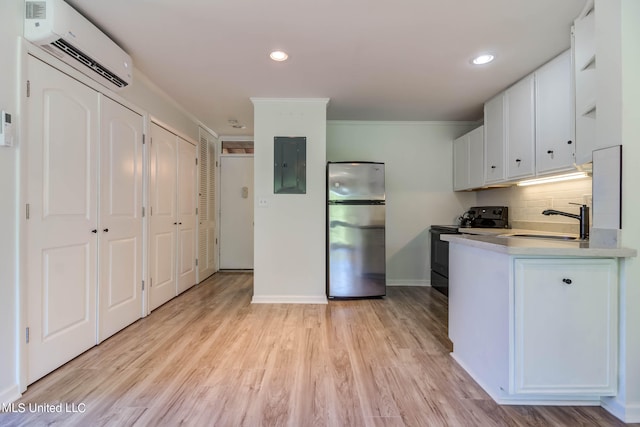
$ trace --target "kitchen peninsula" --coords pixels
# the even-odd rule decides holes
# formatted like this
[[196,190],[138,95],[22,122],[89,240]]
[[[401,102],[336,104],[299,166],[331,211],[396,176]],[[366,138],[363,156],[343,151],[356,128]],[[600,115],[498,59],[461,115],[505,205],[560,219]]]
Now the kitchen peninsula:
[[485,390],[497,402],[503,404],[600,405],[601,397],[616,395],[618,385],[618,271],[621,258],[637,256],[633,249],[591,247],[587,241],[487,235],[447,235],[442,238],[450,242],[449,337],[453,343],[452,356]]

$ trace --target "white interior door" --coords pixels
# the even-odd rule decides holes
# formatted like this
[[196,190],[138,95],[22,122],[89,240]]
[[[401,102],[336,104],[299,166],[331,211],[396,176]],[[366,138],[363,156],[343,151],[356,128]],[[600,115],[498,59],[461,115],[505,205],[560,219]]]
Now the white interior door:
[[215,166],[216,158],[216,143],[214,138],[206,134],[202,134],[200,138],[199,149],[199,197],[198,220],[198,282],[202,281],[208,277],[216,271],[215,240],[216,236],[215,219],[215,186],[216,182],[215,175],[216,170]]
[[150,203],[149,270],[150,274],[149,303],[150,310],[155,309],[175,296],[176,290],[177,204],[177,140],[176,136],[152,122],[151,129],[149,199]]
[[254,161],[253,156],[221,156],[220,161],[221,169],[220,206],[221,210],[220,217],[220,269],[253,269],[253,238],[254,234],[253,219],[253,204],[254,196],[253,189]]
[[177,294],[195,285],[196,281],[197,227],[197,217],[196,213],[197,203],[197,176],[196,147],[182,138],[178,138],[178,231],[178,249],[177,270],[178,274],[177,283]]
[[142,179],[143,121],[142,116],[106,97],[101,97],[100,184],[99,246],[99,284],[98,339],[102,341],[140,318],[142,314],[141,284],[142,280]]
[[32,95],[27,99],[28,119],[27,155],[28,172],[27,202],[30,210],[26,228],[27,240],[27,297],[29,337],[28,348],[28,384],[35,381],[84,351],[96,344],[96,276],[97,246],[97,161],[99,106],[99,96],[95,91],[34,58],[28,57],[28,75]]

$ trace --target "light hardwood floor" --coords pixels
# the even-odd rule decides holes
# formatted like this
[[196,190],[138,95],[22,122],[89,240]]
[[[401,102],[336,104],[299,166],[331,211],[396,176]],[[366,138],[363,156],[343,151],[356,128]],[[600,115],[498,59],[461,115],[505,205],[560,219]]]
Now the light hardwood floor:
[[[333,301],[326,305],[250,305],[253,276],[245,273],[219,273],[29,387],[19,403],[25,403],[26,414],[0,413],[0,425],[157,426],[518,426],[614,426],[625,425],[599,407],[557,407],[499,406],[449,357],[446,327],[446,298],[429,288],[390,287],[386,299]],[[60,403],[83,409],[83,413],[28,413],[30,403]]]

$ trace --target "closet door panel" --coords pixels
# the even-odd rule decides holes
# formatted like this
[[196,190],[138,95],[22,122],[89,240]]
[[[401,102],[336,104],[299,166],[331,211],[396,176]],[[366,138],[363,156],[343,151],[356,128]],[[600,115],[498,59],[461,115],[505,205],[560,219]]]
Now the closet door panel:
[[29,55],[27,62],[27,72],[31,87],[31,96],[27,99],[28,131],[26,146],[28,183],[27,187],[28,219],[26,223],[27,256],[26,261],[28,322],[29,334],[27,379],[30,384],[96,344],[96,283],[97,233],[92,232],[97,229],[97,149],[98,143],[99,97],[95,91]]
[[178,155],[177,137],[153,122],[151,128],[150,161],[150,181],[149,186],[150,212],[149,267],[150,277],[149,300],[150,311],[154,309],[171,299],[177,294],[176,277],[177,219],[177,164],[176,160]]
[[100,206],[99,227],[100,244],[99,253],[100,264],[99,285],[99,340],[103,340],[140,318],[142,314],[142,203],[142,179],[143,121],[142,116],[106,97],[102,97],[101,106]]
[[196,280],[197,228],[197,217],[196,213],[197,203],[197,180],[196,147],[185,140],[178,138],[178,146],[179,150],[178,157],[178,228],[178,293],[182,292],[195,284]]

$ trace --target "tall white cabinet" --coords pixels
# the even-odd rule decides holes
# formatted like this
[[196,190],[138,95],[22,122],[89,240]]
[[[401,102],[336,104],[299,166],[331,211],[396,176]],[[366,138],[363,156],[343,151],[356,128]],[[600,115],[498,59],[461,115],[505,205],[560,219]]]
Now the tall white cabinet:
[[197,225],[197,194],[196,189],[197,181],[196,148],[193,144],[155,123],[151,124],[149,179],[149,202],[150,224],[149,253],[149,307],[152,311],[196,283]]
[[30,91],[26,100],[28,128],[26,139],[26,236],[27,328],[26,333],[28,358],[27,382],[33,382],[142,316],[142,169],[143,119],[141,115],[121,105],[37,59],[29,56],[27,60],[27,72]]

